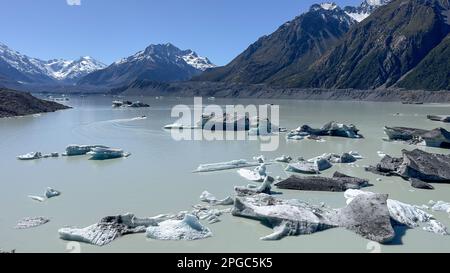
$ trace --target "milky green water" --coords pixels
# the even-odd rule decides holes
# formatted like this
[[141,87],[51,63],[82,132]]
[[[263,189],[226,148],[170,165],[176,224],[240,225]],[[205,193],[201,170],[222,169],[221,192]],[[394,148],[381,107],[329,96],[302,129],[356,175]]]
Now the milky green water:
[[[42,115],[0,120],[0,249],[15,249],[19,252],[69,252],[73,245],[59,239],[57,229],[66,226],[84,227],[96,222],[105,216],[130,212],[142,217],[188,210],[199,201],[199,196],[204,189],[222,198],[232,194],[234,186],[249,184],[233,170],[203,174],[191,173],[199,164],[251,158],[261,154],[259,141],[174,141],[162,127],[175,121],[170,115],[171,107],[178,104],[193,104],[193,98],[176,99],[134,98],[150,104],[148,109],[111,109],[113,97],[93,97],[72,97],[68,103],[75,109]],[[326,142],[302,141],[287,141],[281,136],[279,148],[273,152],[261,153],[269,159],[285,154],[295,157],[309,158],[327,152],[341,153],[352,150],[359,152],[366,158],[357,162],[357,166],[337,165],[322,174],[329,175],[338,170],[350,175],[368,178],[374,186],[365,190],[389,194],[391,198],[417,205],[427,204],[430,199],[450,201],[450,185],[433,184],[436,189],[432,191],[413,189],[402,179],[394,177],[376,181],[378,176],[363,171],[363,165],[375,164],[380,160],[377,151],[399,156],[402,149],[413,149],[413,146],[383,141],[383,125],[406,126],[430,129],[440,126],[450,130],[450,125],[426,120],[426,114],[450,114],[450,105],[405,105],[395,103],[275,100],[234,100],[216,99],[215,104],[261,104],[272,103],[280,105],[280,125],[292,129],[304,124],[309,124],[318,127],[331,120],[356,124],[365,139],[325,138]],[[368,240],[343,229],[333,229],[305,236],[287,237],[282,240],[269,242],[258,239],[273,232],[256,221],[225,215],[220,223],[210,225],[214,237],[197,241],[159,241],[147,239],[144,234],[125,236],[104,247],[79,244],[81,252],[369,252]],[[16,160],[16,156],[33,151],[52,152],[63,152],[66,146],[73,143],[82,144],[101,144],[122,148],[132,154],[129,158],[99,162],[82,157],[60,158],[23,162]],[[425,232],[419,228],[405,231],[393,243],[381,246],[381,252],[450,252],[450,238]],[[280,198],[296,198],[316,204],[323,202],[333,207],[345,206],[344,193],[281,191]],[[43,216],[52,219],[48,224],[27,230],[17,230],[13,227],[22,217]],[[49,186],[62,191],[62,196],[41,203],[31,200],[26,196],[40,194]],[[274,176],[288,177],[281,165],[270,165],[267,170]],[[450,226],[449,214],[434,213],[437,219]],[[449,150],[421,147],[430,152],[449,153]],[[142,115],[148,116],[146,120],[124,121]]]

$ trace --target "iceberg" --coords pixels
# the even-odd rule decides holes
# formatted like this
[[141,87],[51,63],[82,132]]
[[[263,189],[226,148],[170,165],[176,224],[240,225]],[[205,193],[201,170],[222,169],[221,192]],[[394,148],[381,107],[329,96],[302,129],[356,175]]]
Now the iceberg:
[[45,200],[45,198],[41,196],[29,195],[30,196],[27,196],[33,200],[40,202],[44,202]]
[[300,162],[294,163],[289,164],[286,168],[285,170],[291,172],[296,172],[306,174],[318,174],[319,172],[316,165],[313,163],[301,161]]
[[182,220],[168,220],[161,222],[155,226],[150,226],[146,229],[146,233],[147,237],[154,239],[163,240],[197,240],[206,238],[212,236],[212,233],[210,229],[202,225],[199,221],[195,216],[190,214],[186,214]]
[[274,161],[282,163],[288,163],[293,160],[292,159],[290,156],[282,155],[282,156],[275,158]]
[[208,203],[212,205],[224,205],[224,206],[228,205],[232,205],[234,202],[232,198],[230,197],[226,197],[225,199],[219,200],[212,194],[207,191],[204,191],[200,196],[200,200],[204,202]]
[[48,187],[45,192],[45,195],[47,199],[52,198],[60,195],[62,193],[58,191],[49,187]]
[[159,223],[168,219],[168,215],[160,215],[148,218],[138,218],[133,214],[127,214],[115,216],[109,216],[100,220],[100,222],[84,228],[62,228],[58,230],[59,235],[61,239],[69,241],[75,241],[87,243],[99,246],[103,246],[124,235],[135,233],[144,233],[146,228],[150,226],[155,226]]
[[17,156],[17,159],[22,160],[33,160],[42,158],[42,153],[40,152],[31,152],[33,153],[29,153],[24,155]]
[[27,229],[37,227],[45,224],[49,222],[50,221],[48,218],[42,217],[28,217],[24,218],[18,222],[15,228],[18,229]]
[[442,201],[439,201],[435,202],[431,200],[430,200],[429,204],[431,205],[431,209],[434,211],[441,211],[446,212],[450,214],[450,203]]
[[[434,219],[434,216],[413,205],[407,204],[401,202],[396,200],[388,199],[387,204],[390,216],[395,223],[406,226],[410,228],[414,228],[419,227],[420,223],[427,223],[429,228],[424,228],[424,230],[437,233],[438,234],[442,234],[442,229],[436,227],[446,227]],[[354,190],[350,189],[345,192],[344,196],[347,200],[347,204],[350,204],[354,198],[360,195],[365,195],[370,196],[376,194],[371,192],[366,192],[359,190]]]
[[238,186],[234,188],[238,196],[242,196],[259,194],[260,193],[271,194],[271,186],[274,181],[273,177],[267,176],[264,179],[263,183],[259,186],[253,185],[247,185],[246,187]]
[[266,194],[261,193],[256,195],[241,197],[236,197],[235,205],[232,211],[232,215],[257,220],[273,228],[273,233],[260,239],[265,240],[279,240],[286,236],[293,236],[297,235],[310,234],[332,228],[339,227],[343,227],[356,233],[366,238],[377,242],[384,243],[391,241],[395,237],[395,232],[391,225],[389,214],[386,204],[387,195],[379,194],[368,196],[357,196],[355,200],[344,208],[340,209],[332,209],[325,206],[317,206],[296,200],[286,200],[278,199]]
[[247,160],[241,159],[239,160],[234,160],[226,162],[215,163],[207,164],[201,164],[197,169],[193,171],[194,173],[201,172],[208,172],[233,169],[257,166],[261,163],[255,162],[248,162]]
[[105,148],[101,147],[97,147],[92,149],[93,150],[87,153],[91,156],[90,160],[104,160],[120,158],[124,157],[128,157],[130,154],[123,151],[124,150],[119,149]]
[[68,156],[74,156],[85,155],[89,152],[90,152],[95,148],[109,148],[109,147],[101,145],[70,145],[66,147],[66,153],[63,155]]
[[248,180],[256,182],[262,182],[267,175],[266,172],[266,165],[267,164],[263,163],[259,165],[261,166],[256,167],[253,171],[251,170],[246,169],[242,169],[238,170],[239,175],[243,177]]

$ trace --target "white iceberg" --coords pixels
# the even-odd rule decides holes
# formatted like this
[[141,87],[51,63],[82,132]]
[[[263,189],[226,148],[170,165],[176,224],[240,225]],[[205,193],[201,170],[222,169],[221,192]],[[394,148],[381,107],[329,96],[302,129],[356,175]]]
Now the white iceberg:
[[450,214],[450,203],[442,201],[439,201],[435,202],[431,200],[430,200],[429,204],[431,205],[431,209],[434,211],[441,211],[446,212]]
[[31,152],[33,153],[29,153],[24,155],[17,156],[17,159],[22,160],[33,160],[42,158],[42,153],[40,152]]
[[66,147],[66,151],[64,155],[67,156],[74,156],[85,155],[90,152],[95,148],[109,148],[109,147],[102,145],[70,145]]
[[196,217],[192,215],[186,214],[183,220],[168,220],[161,222],[156,226],[150,226],[146,229],[146,233],[147,237],[154,239],[163,240],[194,240],[203,239],[212,236],[212,233],[210,229],[202,225]]
[[18,229],[25,229],[37,227],[47,223],[50,221],[48,218],[42,217],[27,217],[25,218],[24,218],[18,222],[15,228]]
[[283,155],[274,159],[276,162],[287,163],[288,163],[293,160],[292,159],[290,156]]
[[234,202],[232,198],[230,197],[226,197],[225,199],[219,200],[212,194],[207,191],[203,191],[201,195],[200,196],[200,200],[204,202],[208,203],[212,205],[232,205]]
[[204,164],[199,165],[197,169],[192,172],[208,172],[233,169],[257,166],[260,164],[257,162],[248,162],[247,160],[241,159],[239,160],[232,160],[232,161],[216,163]]
[[33,200],[40,202],[44,202],[45,200],[45,198],[41,196],[31,195],[27,196]]
[[266,170],[266,164],[264,163],[261,164],[253,170],[243,169],[238,170],[239,175],[243,177],[248,180],[256,182],[262,182],[267,175]]

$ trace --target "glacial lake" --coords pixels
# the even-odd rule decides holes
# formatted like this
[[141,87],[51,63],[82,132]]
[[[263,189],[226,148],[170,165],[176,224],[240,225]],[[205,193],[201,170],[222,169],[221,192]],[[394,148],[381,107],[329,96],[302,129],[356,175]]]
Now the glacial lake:
[[[248,159],[261,154],[272,159],[283,154],[298,157],[310,158],[327,152],[340,153],[356,150],[365,157],[354,165],[336,164],[322,175],[329,176],[336,171],[369,179],[373,186],[363,190],[389,194],[390,198],[416,205],[428,204],[429,200],[450,201],[450,184],[434,184],[435,190],[416,190],[399,177],[382,177],[365,172],[363,166],[379,163],[378,150],[397,157],[403,149],[413,149],[417,147],[396,142],[384,142],[383,126],[403,126],[429,129],[443,127],[450,131],[450,125],[426,120],[426,114],[450,114],[450,104],[404,105],[400,103],[233,99],[217,99],[213,102],[204,99],[204,103],[225,104],[261,104],[271,103],[280,105],[280,126],[293,129],[305,124],[319,127],[331,120],[354,124],[360,129],[365,139],[351,139],[324,137],[325,143],[311,140],[289,141],[281,133],[279,148],[272,152],[261,152],[259,141],[176,141],[162,127],[175,121],[171,116],[172,106],[179,104],[193,105],[193,98],[174,98],[132,97],[120,99],[137,100],[150,104],[151,108],[131,109],[112,109],[111,102],[116,98],[103,96],[71,97],[67,103],[74,109],[35,116],[0,119],[0,249],[7,250],[15,249],[19,252],[69,252],[78,245],[59,239],[58,229],[67,226],[85,227],[95,223],[105,216],[129,212],[141,217],[190,210],[193,205],[200,203],[199,196],[205,189],[220,198],[232,195],[234,186],[250,184],[233,170],[200,174],[191,172],[200,164],[227,161],[235,159]],[[349,231],[338,228],[303,236],[287,237],[279,241],[262,241],[258,238],[273,233],[271,229],[253,220],[223,215],[220,222],[209,226],[213,233],[212,237],[197,241],[158,241],[146,238],[144,234],[129,235],[118,239],[109,245],[100,247],[84,244],[79,245],[81,252],[372,252],[369,241]],[[89,161],[86,156],[51,158],[25,162],[17,160],[15,156],[35,151],[62,153],[68,144],[102,144],[123,149],[131,153],[129,158],[104,161]],[[450,252],[450,237],[433,234],[417,228],[403,231],[394,242],[380,247],[380,252]],[[316,204],[323,202],[332,207],[345,207],[344,193],[290,191],[273,189],[282,193],[279,198],[295,198]],[[14,228],[20,218],[42,216],[50,218],[51,222],[36,228],[20,230]],[[62,195],[42,203],[31,200],[27,195],[42,195],[47,186],[62,191]],[[275,164],[267,168],[272,176],[288,177],[282,165]],[[431,211],[439,221],[450,227],[449,214]],[[448,154],[450,150],[421,147],[425,151]],[[131,120],[144,114],[148,119]]]

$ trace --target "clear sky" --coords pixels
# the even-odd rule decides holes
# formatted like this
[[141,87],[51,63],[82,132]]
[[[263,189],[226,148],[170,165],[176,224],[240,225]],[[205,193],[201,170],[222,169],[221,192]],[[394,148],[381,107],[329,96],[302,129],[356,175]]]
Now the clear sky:
[[[323,1],[307,0],[0,0],[0,42],[26,55],[42,59],[64,58],[71,59],[89,55],[107,64],[123,57],[129,56],[151,44],[171,42],[182,49],[192,49],[201,55],[206,56],[219,65],[226,64],[261,36],[272,32],[283,23],[308,10],[310,5]],[[335,0],[341,6],[359,4],[362,0]]]

